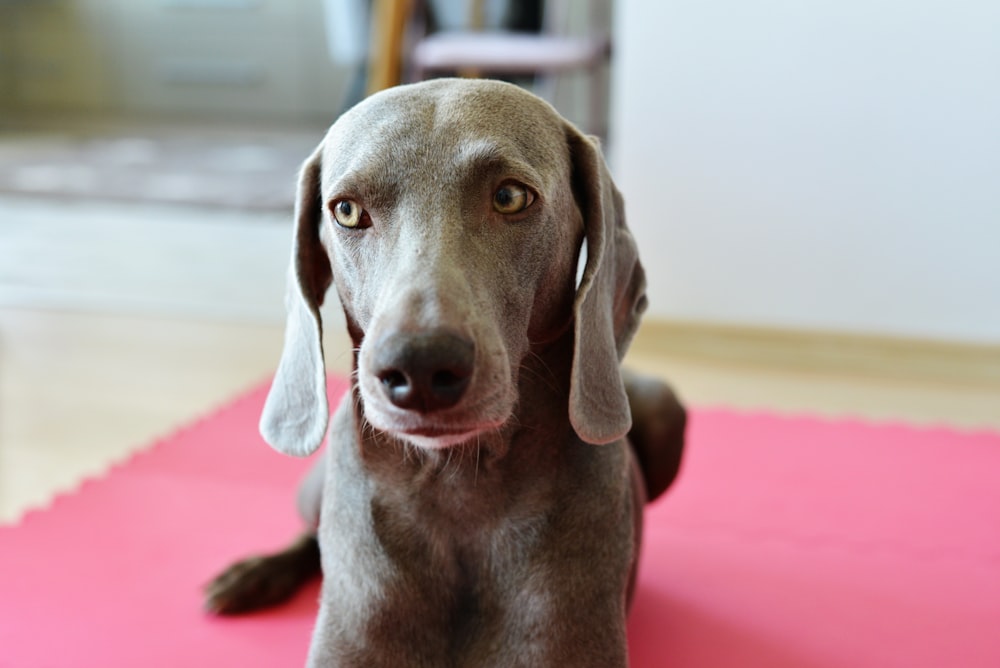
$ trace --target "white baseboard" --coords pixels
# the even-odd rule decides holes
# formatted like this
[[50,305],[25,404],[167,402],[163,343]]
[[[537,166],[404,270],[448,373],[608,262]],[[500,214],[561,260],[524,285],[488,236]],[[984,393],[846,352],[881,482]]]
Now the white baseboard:
[[915,380],[953,382],[1000,387],[1000,345],[986,345],[818,331],[804,331],[730,325],[645,319],[633,343],[633,352],[642,355],[668,355],[720,360],[729,363],[762,365],[818,372],[836,372]]

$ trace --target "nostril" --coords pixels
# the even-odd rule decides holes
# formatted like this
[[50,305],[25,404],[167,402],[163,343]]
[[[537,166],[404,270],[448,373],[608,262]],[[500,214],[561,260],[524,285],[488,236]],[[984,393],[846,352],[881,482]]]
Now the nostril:
[[430,405],[439,408],[443,408],[456,404],[465,391],[471,378],[471,370],[464,369],[456,371],[446,369],[433,372],[430,381],[430,391],[429,395],[431,399]]
[[468,381],[468,374],[459,374],[449,370],[441,370],[433,374],[432,379],[432,388],[446,390],[457,388]]
[[387,389],[394,390],[407,386],[409,382],[406,376],[400,371],[392,369],[379,375],[380,380]]
[[404,372],[394,369],[390,369],[378,375],[378,376],[390,400],[395,404],[401,407],[410,407],[414,400],[414,389],[410,380]]

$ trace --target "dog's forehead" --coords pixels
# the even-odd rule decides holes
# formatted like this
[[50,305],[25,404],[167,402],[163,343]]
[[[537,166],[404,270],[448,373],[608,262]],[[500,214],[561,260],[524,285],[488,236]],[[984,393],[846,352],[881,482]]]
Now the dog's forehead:
[[323,170],[327,179],[370,169],[405,170],[407,166],[418,168],[424,163],[459,166],[478,159],[502,158],[530,166],[541,174],[564,173],[568,160],[566,123],[550,105],[536,96],[513,85],[495,81],[448,79],[397,87],[370,97],[342,116],[331,128],[323,144]]

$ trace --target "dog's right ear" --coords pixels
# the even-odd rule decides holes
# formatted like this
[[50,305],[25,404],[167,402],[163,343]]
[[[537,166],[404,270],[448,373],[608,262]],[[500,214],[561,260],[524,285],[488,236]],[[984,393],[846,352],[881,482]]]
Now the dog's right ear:
[[326,389],[326,377],[322,346],[322,325],[319,309],[332,280],[332,272],[329,260],[320,240],[320,228],[322,223],[321,168],[321,145],[305,163],[300,172],[295,213],[295,228],[286,294],[287,319],[284,346],[280,362],[261,416],[260,431],[265,440],[274,448],[286,454],[305,456],[313,453],[321,444],[325,435],[329,416]]

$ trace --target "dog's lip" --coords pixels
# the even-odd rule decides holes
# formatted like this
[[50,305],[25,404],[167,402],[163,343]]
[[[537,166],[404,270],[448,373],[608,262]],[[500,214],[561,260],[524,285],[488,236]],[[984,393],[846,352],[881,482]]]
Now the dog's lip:
[[499,428],[503,423],[502,419],[497,421],[487,421],[445,426],[434,424],[419,424],[392,430],[401,435],[429,438],[451,438],[461,436],[471,437],[481,433]]
[[467,434],[473,434],[483,430],[475,427],[469,428],[449,428],[433,426],[424,426],[415,428],[402,430],[401,433],[408,435],[425,437],[430,438],[436,438],[450,436],[457,436]]
[[396,431],[395,435],[421,448],[431,450],[438,450],[457,446],[461,444],[470,442],[479,437],[487,428],[482,427],[448,428],[432,426],[422,426]]
[[441,448],[471,441],[486,433],[500,429],[509,419],[511,409],[502,401],[504,397],[498,392],[493,392],[473,403],[463,401],[463,405],[437,413],[425,414],[400,409],[386,400],[377,387],[371,388],[366,381],[369,377],[361,373],[361,392],[367,421],[378,431],[431,448]]
[[452,426],[445,426],[429,424],[417,425],[389,431],[401,438],[410,439],[415,443],[432,448],[439,448],[448,447],[471,441],[486,432],[499,428],[504,423],[500,422],[478,422]]

